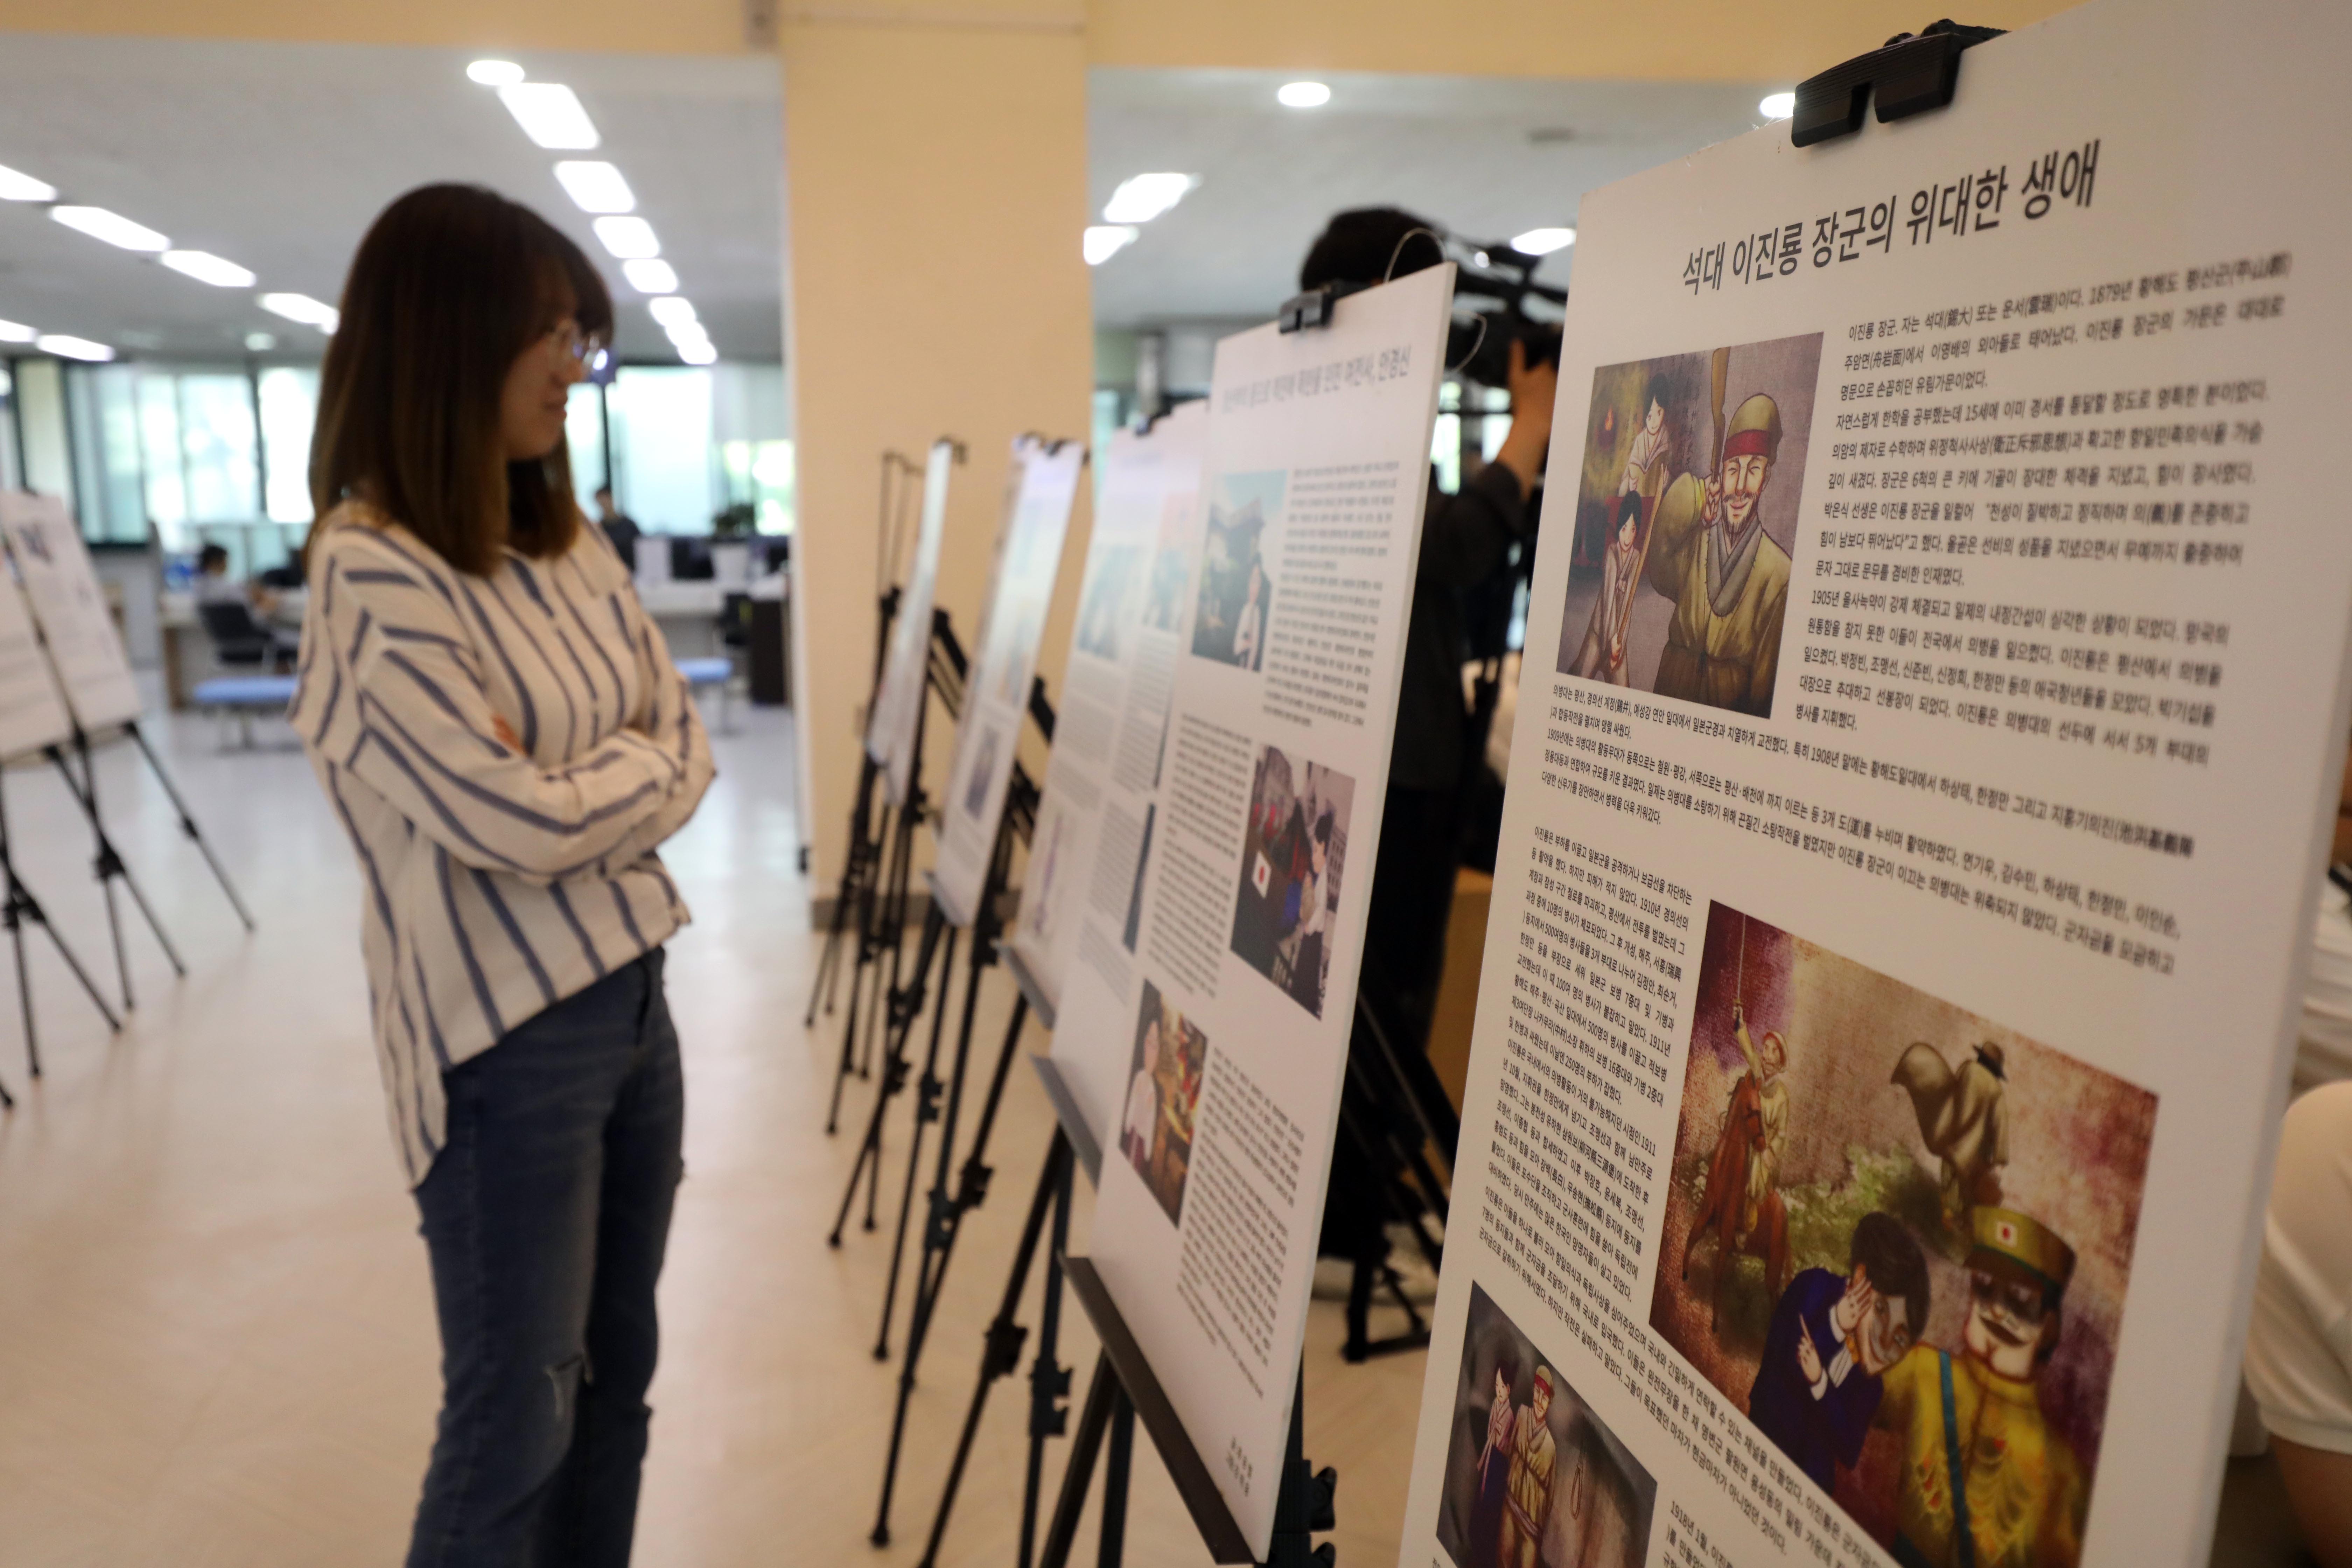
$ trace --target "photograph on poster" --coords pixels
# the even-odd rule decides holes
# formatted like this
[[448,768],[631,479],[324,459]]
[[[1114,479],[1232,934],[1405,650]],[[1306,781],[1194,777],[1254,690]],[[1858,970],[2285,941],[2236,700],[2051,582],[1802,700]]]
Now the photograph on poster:
[[1640,1568],[1645,1561],[1657,1482],[1484,1289],[1472,1284],[1435,1532],[1457,1568]]
[[1221,476],[1212,488],[1192,647],[1194,655],[1255,672],[1261,668],[1272,585],[1263,556],[1265,532],[1282,506],[1287,475],[1284,470]]
[[1126,617],[1129,586],[1142,562],[1142,548],[1135,545],[1117,545],[1101,552],[1082,591],[1074,640],[1075,648],[1100,659],[1116,660],[1120,658],[1122,625]]
[[1295,758],[1277,747],[1266,746],[1257,761],[1247,822],[1231,950],[1317,1018],[1322,1016],[1355,783],[1325,765]]
[[1574,521],[1574,540],[1558,663],[1559,672],[1765,718],[1771,712],[1822,338],[1812,334],[1601,367],[1595,374]]
[[[1962,1562],[1949,1476],[1959,1472],[1977,1563],[2074,1563],[2100,1449],[2158,1102],[2155,1096],[2059,1051],[1717,902],[1708,912],[1651,1317],[1652,1327],[1883,1546],[1932,1563]],[[1965,1434],[1955,1457],[1947,1432]]]
[[1180,1223],[1207,1051],[1206,1035],[1163,998],[1156,985],[1144,982],[1129,1073],[1129,1086],[1120,1133],[1120,1149],[1172,1225]]

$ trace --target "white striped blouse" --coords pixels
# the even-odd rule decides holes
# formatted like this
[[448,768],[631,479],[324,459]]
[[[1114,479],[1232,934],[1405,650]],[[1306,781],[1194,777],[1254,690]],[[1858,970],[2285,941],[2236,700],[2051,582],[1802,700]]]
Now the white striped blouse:
[[[521,1023],[666,941],[690,915],[654,849],[687,822],[714,775],[708,739],[690,696],[611,544],[590,524],[566,555],[539,562],[511,552],[489,577],[461,574],[404,528],[348,502],[314,531],[297,695],[289,715],[354,846],[365,881],[362,931],[375,1041],[394,1134],[412,1184],[423,1182],[446,1135],[442,1073],[487,1049]],[[501,720],[521,750],[499,736]]]

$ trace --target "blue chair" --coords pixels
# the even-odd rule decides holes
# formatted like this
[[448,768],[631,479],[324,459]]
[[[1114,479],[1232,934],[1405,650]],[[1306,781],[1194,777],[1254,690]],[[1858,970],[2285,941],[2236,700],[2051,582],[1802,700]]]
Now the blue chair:
[[[198,682],[192,690],[193,707],[224,720],[235,719],[241,738],[236,749],[254,750],[252,721],[255,715],[283,715],[294,697],[298,680],[291,675],[217,676]],[[224,738],[222,751],[232,750]]]

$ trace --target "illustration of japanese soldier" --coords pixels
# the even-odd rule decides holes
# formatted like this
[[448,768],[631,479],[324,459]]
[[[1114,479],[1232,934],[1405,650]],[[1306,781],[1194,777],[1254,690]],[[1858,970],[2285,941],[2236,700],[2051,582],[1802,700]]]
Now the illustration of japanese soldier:
[[1787,1061],[1786,1042],[1777,1031],[1767,1031],[1759,1047],[1747,1029],[1742,1003],[1734,1000],[1733,1035],[1748,1069],[1736,1082],[1708,1168],[1700,1210],[1685,1237],[1680,1274],[1687,1281],[1691,1257],[1699,1240],[1712,1230],[1719,1243],[1714,1270],[1715,1320],[1719,1326],[1721,1302],[1738,1254],[1745,1251],[1765,1260],[1768,1298],[1777,1300],[1788,1278],[1789,1249],[1785,1205],[1777,1189],[1778,1174],[1790,1133],[1790,1099],[1782,1076]]
[[1550,1512],[1557,1456],[1556,1441],[1547,1421],[1553,1394],[1553,1373],[1548,1365],[1538,1364],[1534,1372],[1530,1404],[1517,1411],[1507,1483],[1507,1510],[1501,1531],[1500,1568],[1540,1568],[1541,1545]]
[[1789,554],[1763,528],[1759,504],[1780,446],[1783,426],[1775,399],[1759,393],[1742,401],[1726,426],[1720,411],[1729,351],[1716,354],[1714,374],[1719,458],[1708,474],[1684,473],[1669,486],[1656,506],[1647,554],[1647,578],[1654,590],[1675,605],[1653,689],[1657,694],[1765,717],[1770,710],[1791,570]]
[[2069,1442],[2053,1427],[2040,1404],[2039,1379],[2061,1337],[2063,1299],[2075,1265],[2073,1248],[2040,1222],[2017,1211],[1980,1205],[1973,1211],[1969,1305],[1960,1352],[1916,1345],[1885,1375],[1881,1417],[1903,1439],[1904,1461],[1897,1479],[1895,1560],[1908,1568],[2071,1568],[2079,1561],[2088,1489],[2082,1467]]
[[1926,1042],[1912,1044],[1900,1058],[1891,1080],[1910,1095],[1924,1142],[1940,1159],[1942,1208],[1946,1225],[1955,1232],[1966,1232],[1970,1212],[1979,1205],[1998,1205],[2001,1196],[2000,1172],[2010,1159],[2004,1053],[1999,1044],[1988,1041],[1978,1046],[1973,1058],[1955,1070]]

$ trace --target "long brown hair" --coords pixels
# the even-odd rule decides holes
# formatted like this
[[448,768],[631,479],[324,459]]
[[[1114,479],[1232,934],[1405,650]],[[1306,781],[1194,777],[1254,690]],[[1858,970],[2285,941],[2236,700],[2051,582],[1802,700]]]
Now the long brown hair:
[[528,208],[479,186],[436,184],[410,191],[383,210],[361,243],[344,288],[339,325],[324,360],[310,467],[313,506],[321,518],[348,497],[362,499],[403,523],[459,571],[484,576],[497,569],[506,546],[542,559],[569,550],[580,526],[564,442],[541,459],[506,462],[501,445],[500,394],[514,360],[568,316],[593,337],[608,338],[614,322],[611,299],[593,265],[576,246]]

